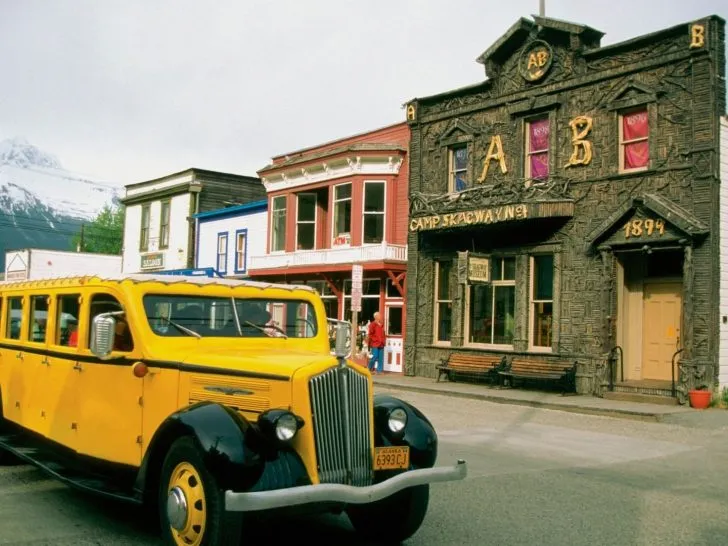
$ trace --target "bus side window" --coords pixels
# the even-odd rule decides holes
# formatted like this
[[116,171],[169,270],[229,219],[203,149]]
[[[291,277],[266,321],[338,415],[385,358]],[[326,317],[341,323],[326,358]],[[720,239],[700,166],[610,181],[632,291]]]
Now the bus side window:
[[78,347],[78,319],[80,311],[80,295],[74,294],[72,295],[62,295],[57,297],[56,314],[57,312],[56,320],[55,345]]
[[46,295],[30,296],[30,316],[28,336],[28,340],[32,342],[45,343],[46,339],[48,304],[49,296]]
[[[124,310],[119,301],[113,296],[108,294],[100,293],[92,296],[90,307],[89,327],[88,330],[90,338],[91,332],[91,327],[94,317],[103,313],[119,311]],[[116,333],[113,350],[125,352],[132,351],[134,346],[126,315],[115,316],[116,322]]]
[[6,326],[5,337],[8,339],[19,340],[21,334],[22,312],[22,297],[8,297],[7,302]]

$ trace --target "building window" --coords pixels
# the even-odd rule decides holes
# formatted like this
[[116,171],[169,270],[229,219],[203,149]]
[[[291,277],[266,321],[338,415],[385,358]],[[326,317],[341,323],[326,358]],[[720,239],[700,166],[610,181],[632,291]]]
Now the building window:
[[552,348],[553,314],[554,254],[547,254],[531,256],[531,287],[530,291],[531,325],[532,330],[531,339],[531,345],[535,348]]
[[435,261],[435,298],[434,321],[434,343],[451,342],[452,313],[452,300],[450,288],[450,279],[452,268],[452,262],[446,261]]
[[449,173],[448,180],[448,193],[464,191],[468,186],[467,166],[468,162],[468,154],[467,145],[454,147],[449,150],[448,169]]
[[515,257],[496,257],[491,259],[491,284],[479,283],[469,285],[467,304],[468,308],[467,317],[468,343],[507,346],[513,346],[515,319]]
[[404,329],[404,315],[402,306],[388,306],[386,309],[386,318],[387,336],[402,336]]
[[241,229],[236,232],[236,265],[235,267],[236,273],[245,273],[246,271],[247,238],[247,229]]
[[628,171],[646,169],[649,163],[649,143],[648,139],[649,133],[648,113],[646,108],[624,113],[619,116],[620,162],[620,171]]
[[299,250],[310,250],[315,248],[316,206],[317,201],[316,194],[310,193],[300,193],[297,197],[297,219],[296,248]]
[[160,234],[159,249],[167,249],[169,246],[170,215],[170,201],[161,201],[160,222]]
[[286,195],[274,197],[272,200],[272,216],[271,221],[272,225],[271,234],[271,251],[273,252],[285,250],[286,215]]
[[149,241],[150,219],[150,204],[146,204],[141,206],[141,222],[140,245],[140,251],[149,251]]
[[217,241],[217,272],[223,274],[227,272],[227,255],[228,233],[219,233]]
[[326,312],[327,318],[338,319],[339,315],[338,297],[333,291],[330,285],[325,281],[308,281],[306,284],[316,289],[322,299]]
[[334,186],[333,228],[333,239],[332,246],[343,245],[347,245],[351,243],[351,237],[350,233],[351,227],[351,206],[352,186],[351,182]]
[[549,117],[539,118],[526,123],[526,157],[525,172],[527,180],[531,180],[542,181],[548,179],[549,173],[549,138],[550,132]]
[[381,243],[384,239],[385,215],[385,182],[378,182],[366,181],[364,184],[364,203],[363,226],[363,243],[368,244],[374,244]]

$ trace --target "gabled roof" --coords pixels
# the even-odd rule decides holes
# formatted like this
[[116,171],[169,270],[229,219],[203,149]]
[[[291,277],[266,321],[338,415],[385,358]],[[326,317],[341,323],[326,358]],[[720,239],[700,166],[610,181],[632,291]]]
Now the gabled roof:
[[588,26],[556,19],[532,15],[534,22],[522,17],[508,29],[504,34],[475,60],[483,65],[487,61],[492,59],[496,61],[506,56],[526,39],[535,27],[546,28],[561,32],[579,35],[587,42],[591,43],[597,41],[603,37],[604,33]]

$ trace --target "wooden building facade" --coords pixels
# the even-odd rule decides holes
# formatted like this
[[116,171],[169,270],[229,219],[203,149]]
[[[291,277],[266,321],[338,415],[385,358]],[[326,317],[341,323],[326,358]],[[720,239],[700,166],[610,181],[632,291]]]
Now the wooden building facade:
[[411,128],[409,248],[405,374],[435,377],[436,364],[453,353],[490,354],[534,362],[576,364],[576,392],[601,395],[612,389],[684,399],[688,390],[700,384],[715,388],[728,371],[718,359],[721,347],[719,285],[728,275],[728,262],[721,267],[720,240],[728,234],[728,217],[720,221],[720,130],[726,104],[724,20],[714,15],[602,48],[603,33],[588,26],[537,16],[518,21],[477,59],[487,71],[483,83],[407,102],[407,118]]

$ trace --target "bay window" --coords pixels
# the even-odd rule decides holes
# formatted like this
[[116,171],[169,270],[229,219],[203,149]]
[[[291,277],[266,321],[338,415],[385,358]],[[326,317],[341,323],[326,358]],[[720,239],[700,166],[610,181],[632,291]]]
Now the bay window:
[[296,236],[296,249],[301,250],[310,250],[315,248],[316,207],[317,203],[316,193],[300,193],[297,197]]
[[286,195],[274,197],[272,200],[271,213],[271,245],[270,243],[271,252],[281,251],[285,250],[286,215]]
[[500,345],[512,347],[514,338],[515,316],[515,293],[516,289],[515,274],[515,257],[492,257],[491,262],[491,283],[473,283],[469,285],[467,295],[467,321],[468,343],[473,344]]
[[368,244],[373,244],[380,243],[384,240],[385,218],[385,182],[381,181],[364,181],[364,188],[363,232],[363,243]]
[[333,226],[333,239],[332,246],[351,244],[351,212],[352,186],[351,182],[334,186]]

